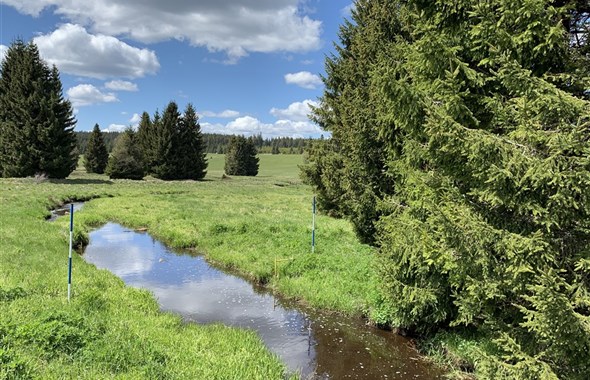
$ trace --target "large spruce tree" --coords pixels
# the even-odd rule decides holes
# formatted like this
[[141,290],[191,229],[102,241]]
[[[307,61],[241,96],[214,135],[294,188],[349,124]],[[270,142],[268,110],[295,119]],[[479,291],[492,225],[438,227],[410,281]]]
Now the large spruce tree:
[[248,138],[241,136],[232,136],[229,143],[228,149],[225,156],[225,173],[229,175],[246,176],[255,176],[258,174],[259,164],[259,159],[257,156],[257,151],[253,137]]
[[178,148],[176,144],[181,115],[175,102],[170,102],[163,112],[161,122],[154,123],[155,140],[154,147],[154,161],[150,169],[150,173],[155,177],[160,179],[169,180],[176,179],[177,175],[177,169],[174,161],[178,152]]
[[40,57],[37,47],[32,43],[26,44],[18,39],[10,46],[2,63],[0,77],[0,174],[4,177],[23,177],[41,173],[53,178],[65,178],[75,169],[77,162],[76,139],[74,133],[75,120],[70,102],[63,98],[62,84],[56,67],[50,68]]
[[159,114],[156,112],[153,123],[147,112],[143,112],[138,126],[137,135],[137,140],[140,146],[142,154],[142,159],[145,171],[149,173],[152,166],[153,167],[156,160],[155,153],[156,132],[159,122]]
[[207,162],[205,149],[206,149],[196,111],[192,104],[188,103],[181,118],[177,135],[175,140],[177,148],[174,162],[177,173],[175,179],[186,179],[199,180],[204,178],[207,172]]
[[[370,85],[371,70],[387,44],[401,32],[401,26],[396,16],[397,6],[395,1],[359,1],[356,5],[354,16],[355,23],[346,20],[339,33],[341,44],[336,46],[336,53],[326,59],[325,92],[321,99],[321,106],[315,110],[313,119],[323,128],[332,133],[332,143],[316,142],[317,145],[328,144],[334,149],[330,152],[322,148],[313,150],[320,155],[310,154],[304,170],[304,180],[307,175],[323,182],[316,182],[318,187],[338,197],[330,200],[320,190],[318,199],[322,210],[336,212],[344,211],[353,224],[358,236],[365,242],[375,242],[375,222],[380,214],[377,205],[379,200],[392,189],[391,177],[383,175],[386,169],[386,162],[383,140],[379,138],[379,126],[389,124],[387,120],[381,120],[375,110],[379,105],[375,94]],[[327,172],[325,177],[312,174],[322,167],[321,160],[343,163],[336,177]]]
[[103,136],[98,124],[95,124],[92,133],[88,142],[84,158],[84,165],[87,172],[101,174],[105,171],[108,161],[109,155],[104,141]]
[[158,178],[166,180],[184,180],[188,179],[201,180],[206,174],[207,163],[206,158],[206,148],[195,108],[189,103],[181,116],[176,102],[170,102],[165,109],[162,117],[156,112],[152,121],[146,112],[143,113],[138,130],[138,140],[142,148],[145,167],[147,172]]
[[[375,320],[423,332],[463,325],[492,336],[495,346],[474,352],[477,373],[484,378],[585,379],[590,372],[590,258],[590,126],[588,34],[589,3],[583,1],[551,0],[425,1],[358,0],[351,22],[342,26],[337,56],[327,59],[326,91],[316,114],[317,121],[334,136],[330,146],[310,152],[307,179],[356,224],[363,212],[375,227],[373,236],[380,247],[381,270],[385,285],[373,314]],[[329,176],[331,163],[335,171],[343,171],[341,182]],[[359,177],[361,192],[347,178]],[[366,159],[354,153],[366,150]]]

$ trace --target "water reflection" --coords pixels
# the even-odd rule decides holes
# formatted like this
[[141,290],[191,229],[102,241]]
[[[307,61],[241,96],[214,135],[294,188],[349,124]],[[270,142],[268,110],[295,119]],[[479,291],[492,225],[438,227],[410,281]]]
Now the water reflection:
[[406,339],[393,334],[365,326],[362,320],[342,318],[307,310],[274,297],[260,288],[244,280],[211,267],[202,257],[173,252],[147,234],[134,232],[115,224],[110,223],[90,234],[90,243],[85,252],[84,257],[99,268],[108,269],[123,279],[127,284],[148,289],[154,293],[163,309],[181,314],[186,320],[201,323],[220,322],[227,325],[255,330],[270,349],[281,357],[291,371],[300,371],[303,377],[373,379],[428,379],[437,378],[440,372],[418,359]]
[[[69,203],[52,210],[51,209],[51,214],[47,220],[50,221],[54,221],[60,216],[62,216],[70,213],[70,207],[71,203]],[[84,204],[84,202],[73,202],[74,208],[74,212],[75,212],[81,209]]]

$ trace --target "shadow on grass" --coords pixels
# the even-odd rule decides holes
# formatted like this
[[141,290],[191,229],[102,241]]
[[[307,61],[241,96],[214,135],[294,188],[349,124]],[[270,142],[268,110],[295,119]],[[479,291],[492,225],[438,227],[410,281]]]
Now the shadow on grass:
[[78,178],[76,179],[51,179],[50,182],[56,184],[63,184],[80,185],[97,184],[101,184],[112,185],[113,181],[109,180],[97,179],[86,179]]

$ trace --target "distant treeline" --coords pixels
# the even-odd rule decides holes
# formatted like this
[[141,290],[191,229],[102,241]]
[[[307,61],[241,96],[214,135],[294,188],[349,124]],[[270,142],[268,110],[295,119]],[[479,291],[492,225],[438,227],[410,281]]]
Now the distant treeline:
[[[306,146],[311,139],[285,137],[281,137],[269,139],[264,139],[260,133],[259,135],[254,136],[254,141],[259,153],[286,154],[302,154]],[[206,146],[206,152],[222,154],[226,153],[230,141],[231,135],[217,134],[209,134],[205,133],[203,135]],[[90,131],[75,131],[77,139],[77,146],[80,153],[84,155],[91,133]],[[108,151],[111,152],[116,138],[120,135],[120,132],[106,132],[102,134]]]
[[[285,137],[281,137],[269,139],[264,139],[261,134],[259,134],[252,137],[259,153],[286,154],[302,154],[306,146],[311,139]],[[216,153],[221,154],[226,153],[231,136],[232,135],[216,134],[203,134],[207,149],[207,153]]]

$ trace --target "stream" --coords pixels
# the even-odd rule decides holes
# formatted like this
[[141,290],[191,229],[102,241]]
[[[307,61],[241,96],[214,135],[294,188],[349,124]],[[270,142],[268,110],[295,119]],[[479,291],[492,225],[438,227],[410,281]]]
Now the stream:
[[[68,203],[51,210],[50,216],[46,220],[51,222],[54,221],[59,217],[65,215],[69,215],[70,211],[70,203]],[[85,202],[74,202],[73,204],[74,208],[74,212],[78,211],[79,210],[83,207],[84,203]]]
[[180,314],[186,321],[204,324],[221,323],[230,326],[255,330],[270,350],[279,356],[291,372],[299,372],[302,379],[433,379],[442,378],[443,372],[431,364],[421,359],[409,340],[396,334],[370,327],[360,318],[350,318],[310,309],[273,295],[267,290],[232,274],[227,273],[208,264],[203,256],[172,250],[145,233],[136,232],[114,223],[109,223],[90,233],[90,241],[83,256],[85,260],[102,269],[107,269],[119,277],[128,285],[149,290],[154,294],[163,310]]

